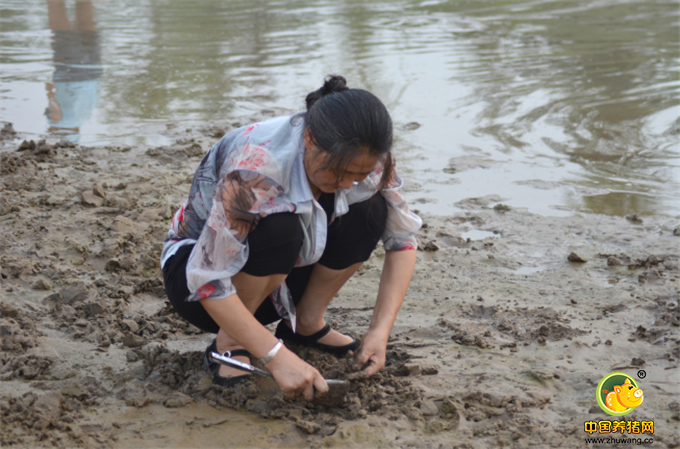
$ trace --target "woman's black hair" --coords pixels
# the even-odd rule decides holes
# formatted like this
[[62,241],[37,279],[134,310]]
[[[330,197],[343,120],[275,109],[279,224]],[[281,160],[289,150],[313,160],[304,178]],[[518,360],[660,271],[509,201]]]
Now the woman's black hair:
[[373,94],[365,90],[348,88],[344,77],[336,75],[327,77],[322,88],[308,94],[305,100],[307,108],[304,118],[306,128],[310,131],[313,144],[327,155],[323,169],[338,169],[338,178],[357,155],[366,154],[377,158],[383,163],[384,169],[380,184],[381,189],[388,185],[394,168],[394,162],[390,151],[393,139],[391,118],[384,104]]

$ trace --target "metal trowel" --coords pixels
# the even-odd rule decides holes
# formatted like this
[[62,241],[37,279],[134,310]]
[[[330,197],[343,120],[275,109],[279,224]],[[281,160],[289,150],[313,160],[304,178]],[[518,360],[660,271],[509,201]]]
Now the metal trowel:
[[[350,388],[350,384],[348,380],[332,379],[325,379],[328,386],[328,392],[319,398],[316,398],[311,402],[318,405],[331,406],[340,406],[344,404],[346,396]],[[251,365],[220,354],[216,352],[211,352],[209,356],[212,361],[260,376],[273,379],[273,375],[269,372]]]

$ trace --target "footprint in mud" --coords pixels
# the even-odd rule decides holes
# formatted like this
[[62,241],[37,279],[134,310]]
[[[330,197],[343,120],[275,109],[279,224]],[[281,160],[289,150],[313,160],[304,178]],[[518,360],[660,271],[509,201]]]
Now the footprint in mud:
[[566,318],[564,312],[558,312],[550,308],[541,308],[517,310],[502,309],[496,306],[486,306],[481,305],[466,307],[460,310],[449,311],[442,319],[440,325],[444,326],[453,331],[452,339],[461,345],[476,346],[484,349],[493,348],[498,344],[502,348],[516,348],[518,343],[558,341],[586,334],[584,330],[572,328],[567,324],[571,321]]

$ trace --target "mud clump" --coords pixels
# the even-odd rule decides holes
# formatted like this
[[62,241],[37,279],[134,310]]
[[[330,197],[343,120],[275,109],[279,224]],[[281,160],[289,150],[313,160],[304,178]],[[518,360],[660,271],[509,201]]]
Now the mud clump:
[[567,259],[568,261],[576,263],[586,263],[588,259],[586,259],[580,255],[574,252],[572,252],[568,255]]
[[23,141],[21,145],[17,148],[16,152],[23,152],[22,157],[28,159],[32,159],[37,162],[45,162],[49,161],[57,155],[57,147],[53,145],[47,144],[45,139],[42,139],[36,144],[33,140],[29,141]]
[[157,391],[178,392],[196,399],[207,401],[211,406],[219,406],[236,410],[253,408],[252,402],[258,398],[258,389],[252,380],[227,388],[212,384],[212,377],[203,364],[204,353],[198,351],[186,353],[170,350],[161,344],[152,347],[148,346],[132,350],[127,359],[133,361],[142,360],[144,368],[144,377],[143,388]]
[[152,148],[148,149],[146,153],[148,156],[156,158],[165,163],[170,163],[179,160],[183,160],[187,158],[195,158],[202,157],[204,153],[200,144],[192,141],[194,139],[178,139],[175,145]]
[[22,168],[27,166],[27,160],[20,155],[12,154],[0,154],[0,175],[6,175],[14,173],[18,170]]
[[658,282],[663,283],[664,279],[669,275],[677,275],[680,257],[673,255],[651,255],[644,258],[639,258],[635,259],[625,254],[599,254],[598,257],[606,259],[609,267],[625,266],[632,271],[642,269],[646,271],[637,276],[638,284],[650,284]]
[[[210,405],[238,410],[247,410],[269,419],[284,419],[293,421],[302,432],[311,433],[331,434],[339,422],[364,418],[370,413],[393,419],[419,415],[413,411],[424,400],[422,391],[412,385],[406,363],[411,356],[402,351],[389,351],[385,369],[368,379],[352,380],[350,390],[344,404],[339,407],[329,407],[295,400],[291,401],[285,400],[282,392],[272,380],[255,378],[228,388],[212,384],[210,375],[203,365],[204,354],[200,352],[180,353],[160,346],[154,348],[134,350],[135,355],[144,362],[146,382],[150,385],[162,385],[198,400],[206,400]],[[325,378],[343,379],[352,373],[352,357],[338,358],[314,349],[292,346],[292,350],[320,371]]]
[[160,293],[161,283],[155,279],[144,279],[139,281],[122,276],[116,282],[97,281],[89,285],[81,282],[76,282],[47,297],[44,302],[51,304],[50,313],[58,325],[74,338],[96,343],[101,347],[107,347],[113,343],[122,343],[125,347],[135,348],[143,345],[152,339],[164,340],[173,335],[195,335],[203,332],[181,319],[167,302],[163,308],[151,316],[129,311],[127,300],[134,294],[149,292]]
[[[631,335],[635,339],[640,339],[656,346],[661,346],[668,342],[677,341],[678,328],[680,328],[680,307],[678,306],[680,298],[677,294],[658,296],[653,300],[658,309],[658,318],[650,328],[640,324]],[[680,358],[680,347],[676,345],[667,356],[676,359]]]
[[3,354],[0,358],[2,365],[0,369],[0,379],[5,380],[15,379],[19,378],[27,380],[39,379],[46,373],[54,362],[53,358],[33,355],[25,355],[17,357],[13,357]]
[[4,141],[6,139],[12,139],[16,136],[16,132],[13,127],[13,123],[5,123],[5,124],[0,132],[0,139]]
[[42,394],[31,392],[12,398],[7,401],[0,401],[0,411],[3,427],[0,433],[0,444],[4,447],[16,446],[27,447],[66,447],[85,446],[110,447],[111,443],[117,441],[118,437],[106,426],[98,425],[74,424],[81,419],[86,408],[78,399],[66,395],[59,391],[49,391]]
[[24,313],[4,301],[0,301],[0,346],[4,352],[22,352],[37,346],[37,342],[36,338],[41,334],[37,330],[33,320]]

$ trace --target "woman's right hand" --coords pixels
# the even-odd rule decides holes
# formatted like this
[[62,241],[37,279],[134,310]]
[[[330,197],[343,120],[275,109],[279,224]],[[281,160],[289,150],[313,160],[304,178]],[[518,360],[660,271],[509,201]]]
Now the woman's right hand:
[[286,399],[291,399],[302,396],[305,400],[310,401],[316,397],[322,397],[328,390],[328,386],[325,380],[315,368],[305,362],[285,347],[282,347],[271,361],[266,366],[273,375],[276,381],[284,392]]

